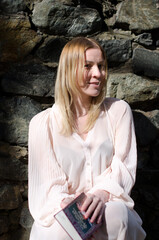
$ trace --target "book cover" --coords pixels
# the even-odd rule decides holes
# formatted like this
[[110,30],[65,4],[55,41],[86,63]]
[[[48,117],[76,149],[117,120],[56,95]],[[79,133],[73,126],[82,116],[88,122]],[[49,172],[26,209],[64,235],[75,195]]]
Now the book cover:
[[88,219],[84,219],[83,213],[79,210],[79,207],[83,202],[86,196],[84,193],[82,193],[76,198],[62,210],[55,214],[55,218],[61,225],[68,234],[73,240],[85,240],[89,238],[90,238],[94,231],[96,231],[101,224],[91,223],[89,217]]

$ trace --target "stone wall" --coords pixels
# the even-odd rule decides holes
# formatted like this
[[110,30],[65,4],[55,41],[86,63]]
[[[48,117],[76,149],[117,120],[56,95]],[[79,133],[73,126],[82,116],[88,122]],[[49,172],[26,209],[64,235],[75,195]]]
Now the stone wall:
[[159,190],[158,186],[159,174],[159,140],[158,136],[159,120],[159,0],[87,0],[24,0],[0,0],[0,83],[1,87],[0,106],[1,110],[0,115],[0,228],[0,240],[28,240],[29,232],[33,221],[28,211],[27,192],[27,145],[28,125],[31,118],[37,113],[53,104],[54,100],[54,85],[60,52],[67,41],[73,37],[82,35],[93,37],[99,41],[105,49],[108,61],[109,69],[108,89],[107,96],[117,97],[128,102],[133,110],[138,147],[138,159],[137,180],[132,192],[132,196],[136,203],[135,208],[143,219],[144,227],[147,233],[147,240],[158,240],[159,232]]

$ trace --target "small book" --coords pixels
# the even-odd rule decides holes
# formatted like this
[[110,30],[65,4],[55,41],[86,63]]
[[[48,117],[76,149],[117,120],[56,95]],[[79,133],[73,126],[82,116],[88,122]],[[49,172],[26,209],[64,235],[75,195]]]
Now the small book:
[[73,240],[85,240],[91,237],[92,234],[100,227],[101,223],[99,224],[95,223],[91,223],[89,218],[87,219],[84,218],[84,213],[83,213],[79,210],[79,206],[82,205],[83,202],[86,197],[87,196],[83,193],[81,193],[78,197],[73,200],[73,201],[60,211],[54,215],[55,218],[60,224],[68,234]]

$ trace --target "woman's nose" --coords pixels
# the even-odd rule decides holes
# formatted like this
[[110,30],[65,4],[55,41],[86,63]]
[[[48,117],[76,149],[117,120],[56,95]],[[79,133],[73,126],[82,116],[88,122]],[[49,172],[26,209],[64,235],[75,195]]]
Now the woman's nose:
[[98,66],[94,66],[92,72],[93,77],[97,77],[97,78],[101,76],[101,72]]

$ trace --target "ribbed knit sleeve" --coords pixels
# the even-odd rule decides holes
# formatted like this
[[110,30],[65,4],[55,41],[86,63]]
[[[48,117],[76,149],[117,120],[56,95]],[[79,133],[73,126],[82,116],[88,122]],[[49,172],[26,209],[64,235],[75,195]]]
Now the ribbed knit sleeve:
[[94,187],[89,192],[93,192],[97,189],[102,189],[110,192],[110,200],[118,200],[123,201],[129,208],[133,208],[134,204],[133,200],[130,197],[131,190],[135,182],[136,174],[137,157],[136,150],[136,140],[133,121],[132,112],[129,106],[126,102],[120,100],[116,100],[107,105],[108,110],[107,113],[110,120],[111,125],[114,144],[114,152],[112,161],[110,167],[105,170],[101,175],[96,178],[96,183]]
[[52,135],[51,131],[53,131],[50,118],[50,113],[51,109],[48,109],[36,115],[31,121],[29,127],[29,189],[29,208],[32,215],[35,221],[44,226],[50,226],[54,221],[54,214],[61,209],[59,204],[64,197],[68,197],[68,186],[65,174],[59,165],[56,158],[53,147],[53,142]]

